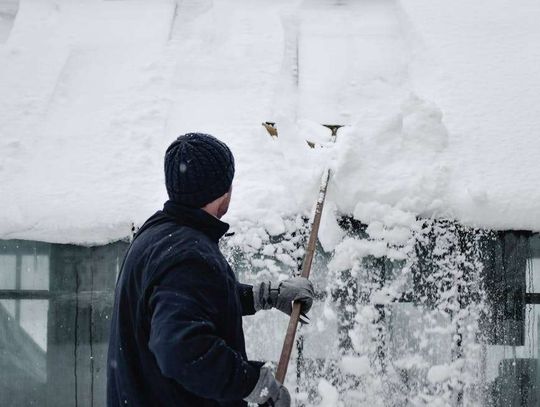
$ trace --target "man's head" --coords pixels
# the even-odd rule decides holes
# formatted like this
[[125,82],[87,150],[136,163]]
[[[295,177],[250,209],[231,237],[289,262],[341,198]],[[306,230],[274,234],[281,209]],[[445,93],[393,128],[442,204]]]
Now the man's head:
[[226,213],[230,200],[235,167],[232,153],[225,143],[207,134],[195,133],[188,133],[177,138],[168,148],[165,155],[165,179],[167,191],[170,199],[178,203],[193,207],[202,208],[213,215],[219,218]]

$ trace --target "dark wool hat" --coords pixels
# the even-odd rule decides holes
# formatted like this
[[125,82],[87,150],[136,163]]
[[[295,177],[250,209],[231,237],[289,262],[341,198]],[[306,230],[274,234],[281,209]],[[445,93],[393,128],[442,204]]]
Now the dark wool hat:
[[235,173],[234,157],[227,145],[211,135],[199,133],[188,133],[177,138],[168,148],[165,155],[165,179],[167,191],[170,199],[178,203],[194,207],[202,207],[229,191]]

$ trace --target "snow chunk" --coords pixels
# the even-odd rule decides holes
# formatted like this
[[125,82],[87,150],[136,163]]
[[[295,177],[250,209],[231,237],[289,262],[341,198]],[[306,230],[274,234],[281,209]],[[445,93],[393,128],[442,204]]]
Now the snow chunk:
[[331,252],[341,241],[345,235],[344,230],[338,225],[337,218],[337,205],[332,201],[327,201],[324,205],[318,237],[323,249],[327,252]]
[[433,151],[441,152],[445,149],[448,143],[448,132],[442,122],[442,112],[438,107],[432,104],[413,96],[403,103],[402,110],[404,115],[402,126],[402,144],[410,148],[417,148],[423,150],[427,148]]
[[356,239],[351,237],[347,237],[337,246],[335,251],[334,256],[328,265],[329,270],[337,272],[353,268],[357,263],[359,259],[368,255],[372,255],[376,257],[382,257],[387,253],[388,249],[387,244],[382,241],[375,241]]
[[266,230],[270,236],[277,236],[285,233],[286,229],[285,224],[281,216],[276,213],[268,214],[264,219],[263,223]]
[[432,366],[429,370],[427,374],[427,379],[432,383],[440,383],[447,380],[451,378],[453,374],[453,371],[449,365],[444,364],[442,365],[438,365]]
[[334,407],[338,406],[339,395],[337,389],[333,386],[325,379],[321,379],[318,384],[318,391],[322,398],[322,402],[318,405],[321,407]]
[[432,383],[439,383],[458,377],[460,377],[462,369],[464,365],[464,359],[458,359],[450,363],[446,364],[435,365],[430,368],[427,373],[427,379]]
[[355,125],[343,132],[339,139],[340,150],[336,161],[335,178],[335,194],[340,197],[338,204],[340,211],[348,213],[353,212],[355,217],[367,223],[373,220],[383,220],[386,211],[394,207],[399,211],[388,217],[389,226],[412,222],[414,218],[406,213],[419,214],[430,214],[440,205],[439,200],[446,195],[448,187],[449,167],[442,154],[446,149],[448,141],[448,134],[442,122],[442,113],[435,106],[412,95],[404,100],[400,108],[395,108],[389,105],[377,121],[361,120]]
[[361,376],[370,373],[370,365],[369,360],[367,356],[344,356],[341,361],[340,366],[342,370],[346,373],[351,374],[357,376]]
[[337,319],[337,315],[333,308],[332,307],[330,301],[327,299],[324,304],[323,313],[324,318],[326,318],[328,320],[333,321]]

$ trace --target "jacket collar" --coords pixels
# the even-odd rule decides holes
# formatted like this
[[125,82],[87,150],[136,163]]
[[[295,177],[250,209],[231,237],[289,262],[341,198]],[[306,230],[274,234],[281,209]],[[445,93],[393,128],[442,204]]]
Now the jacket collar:
[[200,231],[207,235],[216,242],[229,230],[229,224],[225,223],[201,209],[187,206],[169,200],[164,204],[163,213],[173,218],[178,223],[184,226],[187,226]]

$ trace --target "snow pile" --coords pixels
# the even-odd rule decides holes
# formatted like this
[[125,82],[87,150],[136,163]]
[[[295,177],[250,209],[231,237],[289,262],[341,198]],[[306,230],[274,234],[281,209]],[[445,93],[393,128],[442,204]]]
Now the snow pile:
[[[280,31],[282,12],[289,7],[285,4],[262,5],[240,4],[232,10],[228,2],[216,2],[211,6],[196,2],[182,2],[181,6],[170,1],[148,2],[41,1],[27,0],[22,3],[8,40],[0,49],[0,135],[0,180],[3,215],[0,219],[0,236],[70,243],[99,244],[129,236],[132,224],[139,225],[162,204],[166,197],[163,183],[162,164],[164,149],[180,133],[197,130],[214,134],[228,143],[236,156],[237,168],[233,206],[228,221],[239,227],[242,220],[263,220],[273,234],[286,217],[309,212],[322,167],[317,151],[311,151],[299,133],[312,134],[313,122],[305,126],[285,118],[280,123],[278,140],[273,141],[259,124],[270,118],[275,91],[282,82],[283,35]],[[316,141],[330,137],[322,128]],[[260,25],[260,12],[265,14],[266,25]]]
[[153,201],[160,196],[162,173],[159,165],[163,152],[162,134],[167,102],[164,97],[163,67],[153,63],[167,38],[170,19],[174,9],[172,4],[164,2],[149,4],[145,2],[41,1],[22,1],[8,41],[0,49],[0,154],[2,161],[0,168],[1,200],[4,213],[0,221],[1,237],[67,242],[103,242],[129,235],[132,222],[145,216],[155,208]]
[[406,25],[413,56],[409,69],[410,81],[414,90],[421,98],[434,101],[444,113],[444,122],[449,132],[447,154],[452,170],[446,201],[452,216],[468,224],[504,229],[540,230],[539,195],[534,182],[540,175],[537,152],[540,111],[538,96],[540,89],[540,72],[537,68],[540,61],[540,30],[538,24],[540,16],[540,3],[533,0],[522,1],[518,8],[509,0],[442,1],[400,0],[401,18]]
[[[362,127],[354,126],[342,130],[338,143],[337,157],[334,162],[333,181],[329,190],[329,199],[335,207],[334,212],[352,214],[356,219],[369,224],[368,233],[375,237],[384,237],[387,242],[403,243],[410,237],[409,229],[416,221],[416,216],[447,216],[445,202],[450,174],[444,153],[448,140],[447,132],[441,121],[441,113],[437,108],[412,96],[405,101],[400,110],[372,122],[362,121]],[[340,241],[341,232],[337,224],[331,225],[325,220],[325,237],[321,240],[326,251],[333,250]],[[379,245],[370,243],[375,252],[366,254],[400,256],[394,252],[389,253]],[[335,213],[327,211],[326,216],[335,217]],[[364,256],[366,251],[360,251],[357,256]],[[332,233],[337,234],[336,238],[329,237]]]
[[[321,3],[181,2],[119,2],[23,0],[6,42],[0,46],[0,107],[1,203],[0,232],[2,237],[80,243],[101,243],[128,236],[132,222],[138,226],[165,198],[161,171],[163,150],[179,133],[196,130],[211,132],[230,144],[239,162],[233,205],[228,219],[235,227],[244,221],[257,222],[272,215],[277,225],[289,216],[309,213],[322,169],[330,163],[335,171],[330,189],[324,231],[325,246],[332,249],[341,238],[331,217],[344,212],[369,217],[363,205],[387,205],[410,214],[454,217],[468,223],[498,228],[540,229],[539,200],[531,186],[539,171],[534,148],[538,116],[534,101],[540,81],[536,67],[540,59],[538,48],[528,46],[539,34],[536,23],[540,10],[535,1],[509,11],[505,1],[454,4],[411,0],[396,2],[357,2],[338,7]],[[335,122],[350,125],[340,131],[336,147],[309,151],[304,140],[327,144],[330,136],[320,122]],[[278,122],[279,139],[273,142],[258,125],[267,119]],[[512,26],[513,35],[502,35]]]
[[401,210],[418,214],[432,213],[443,204],[448,180],[449,170],[442,155],[448,142],[447,132],[441,121],[442,115],[437,108],[415,98],[411,98],[404,103],[400,112],[386,112],[374,124],[361,120],[360,124],[345,132],[340,138],[339,160],[334,176],[333,191],[339,198],[338,207],[342,212],[370,216],[363,208],[366,203],[374,202],[393,206]]

